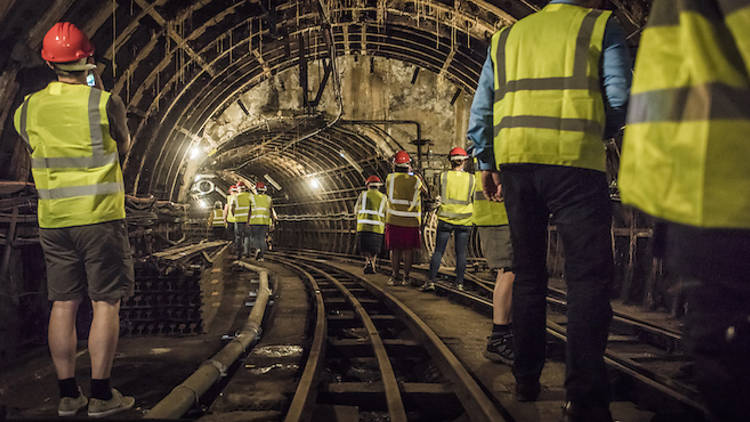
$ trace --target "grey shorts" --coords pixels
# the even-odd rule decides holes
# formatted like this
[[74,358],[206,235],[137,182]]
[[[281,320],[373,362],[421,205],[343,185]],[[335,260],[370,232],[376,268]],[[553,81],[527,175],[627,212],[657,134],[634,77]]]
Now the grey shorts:
[[52,229],[39,229],[40,239],[44,254],[47,271],[48,299],[54,301],[66,301],[81,298],[87,295],[91,300],[112,302],[132,296],[134,287],[134,278],[133,261],[126,226],[124,219],[91,225]]
[[478,228],[482,252],[487,260],[488,266],[492,269],[508,269],[512,267],[513,253],[511,242],[509,225],[501,226],[479,227]]

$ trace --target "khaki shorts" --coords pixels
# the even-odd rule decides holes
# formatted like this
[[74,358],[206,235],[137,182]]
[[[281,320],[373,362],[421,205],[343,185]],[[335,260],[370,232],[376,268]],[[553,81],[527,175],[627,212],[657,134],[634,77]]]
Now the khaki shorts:
[[492,269],[509,269],[512,267],[513,253],[511,242],[509,225],[501,226],[479,227],[478,228],[482,252],[487,260],[488,266]]
[[41,243],[44,253],[47,271],[48,299],[54,301],[68,301],[88,296],[91,300],[112,302],[132,296],[134,287],[134,275],[132,254],[130,248],[126,225],[122,219],[98,224],[65,228],[39,230]]

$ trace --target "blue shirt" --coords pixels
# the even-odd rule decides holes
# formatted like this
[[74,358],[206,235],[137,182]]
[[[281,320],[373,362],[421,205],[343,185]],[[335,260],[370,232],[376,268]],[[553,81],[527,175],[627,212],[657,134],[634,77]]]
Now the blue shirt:
[[[627,105],[632,79],[631,69],[632,65],[631,56],[626,43],[624,30],[617,20],[610,18],[607,23],[605,30],[603,44],[603,54],[601,67],[602,83],[604,90],[606,115],[605,138],[610,137],[625,124]],[[480,170],[491,170],[496,169],[493,149],[494,145],[493,125],[494,75],[490,45],[480,76],[477,88],[471,108],[467,137],[473,144],[473,154],[477,159]],[[550,4],[558,3],[575,4],[575,0],[552,0]]]

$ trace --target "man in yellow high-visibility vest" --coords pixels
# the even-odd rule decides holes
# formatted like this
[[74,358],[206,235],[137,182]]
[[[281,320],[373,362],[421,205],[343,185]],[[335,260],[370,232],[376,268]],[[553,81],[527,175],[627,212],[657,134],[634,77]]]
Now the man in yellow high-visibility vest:
[[687,308],[684,340],[695,361],[693,373],[712,414],[712,421],[748,421],[748,400],[750,396],[750,230],[750,55],[750,1],[700,0],[669,1],[654,0],[646,29],[642,33],[635,71],[618,184],[623,202],[637,207],[655,218],[654,251],[663,261],[668,271],[681,277]]
[[234,224],[235,246],[237,250],[238,259],[242,259],[243,255],[249,257],[250,253],[250,235],[248,225],[251,203],[251,195],[243,181],[238,181],[236,185],[237,192],[231,205],[231,213],[234,218]]
[[605,166],[606,158],[603,140],[623,126],[630,81],[630,59],[623,29],[609,11],[595,9],[603,2],[595,0],[552,0],[547,6],[494,34],[472,105],[468,136],[473,142],[483,176],[483,188],[487,197],[500,200],[500,169],[502,173],[502,192],[509,218],[514,257],[513,318],[515,393],[519,401],[535,401],[542,389],[539,380],[545,361],[546,288],[548,280],[546,268],[547,229],[551,214],[564,246],[568,292],[566,371],[566,401],[562,415],[569,421],[611,421],[609,387],[603,357],[612,313],[608,298],[614,268],[611,247],[611,209]]
[[463,283],[466,264],[466,256],[469,237],[471,232],[473,209],[473,200],[475,185],[473,175],[464,170],[469,157],[466,151],[460,147],[454,147],[449,153],[450,170],[440,173],[441,187],[440,204],[437,212],[438,218],[435,248],[430,263],[428,279],[419,290],[426,291],[435,289],[435,282],[442,258],[452,233],[454,234],[455,242],[456,265],[455,270],[456,274],[455,285],[458,290],[464,290]]
[[263,256],[268,248],[266,238],[273,223],[275,215],[272,198],[266,194],[267,190],[265,183],[258,181],[256,184],[256,194],[250,195],[250,216],[248,222],[248,228],[250,236],[250,243],[249,247],[255,249],[255,259],[259,262],[263,262],[264,258]]
[[208,227],[214,240],[224,239],[226,234],[226,224],[223,213],[223,209],[221,201],[216,201],[214,205],[214,209],[210,213],[208,219]]
[[[59,416],[73,416],[88,405],[88,416],[103,417],[131,408],[135,398],[124,396],[110,386],[110,375],[119,335],[119,310],[122,299],[132,295],[134,286],[133,262],[125,222],[124,188],[120,162],[128,151],[130,141],[124,104],[118,97],[104,91],[92,60],[94,48],[85,34],[72,24],[60,21],[50,29],[43,40],[42,57],[58,76],[42,90],[29,95],[15,113],[14,124],[31,154],[32,172],[38,195],[39,235],[47,270],[48,298],[53,301],[48,332],[50,353],[56,370],[60,392]],[[75,378],[77,336],[76,331],[76,316],[80,303],[87,295],[92,300],[93,318],[88,343],[91,360],[91,398],[87,399],[80,391]],[[91,75],[94,83],[88,86],[87,79]]]
[[378,190],[383,185],[381,180],[377,175],[372,175],[367,178],[365,183],[366,189],[359,196],[355,205],[357,248],[361,254],[365,256],[364,274],[372,274],[376,273],[376,264],[377,256],[381,250],[384,236],[385,226],[385,217],[387,201],[387,197]]

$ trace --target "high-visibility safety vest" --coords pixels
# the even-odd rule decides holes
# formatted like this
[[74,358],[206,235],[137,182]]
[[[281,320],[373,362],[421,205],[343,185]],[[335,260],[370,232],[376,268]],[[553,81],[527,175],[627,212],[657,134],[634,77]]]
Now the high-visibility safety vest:
[[16,112],[14,118],[15,128],[30,148],[32,172],[38,194],[38,219],[40,228],[59,228],[95,224],[125,218],[123,178],[118,158],[117,144],[110,134],[106,105],[110,97],[110,93],[84,85],[52,82],[44,89],[28,96]]
[[232,209],[232,205],[236,204],[237,197],[237,193],[233,193],[228,197],[227,206],[227,222],[230,223],[234,223],[236,222],[236,218]]
[[419,177],[399,172],[389,174],[386,178],[386,185],[388,202],[386,216],[386,223],[403,227],[419,227],[421,222],[421,198],[420,196],[422,183]]
[[240,192],[235,195],[234,221],[240,223],[244,223],[248,222],[248,217],[250,212],[251,198],[252,195],[248,192]]
[[653,5],[648,24],[642,35],[636,64],[618,183],[624,203],[632,204],[650,215],[676,223],[707,228],[750,228],[750,85],[750,0],[719,2],[712,0],[656,1]]
[[474,176],[468,172],[450,170],[442,173],[440,178],[441,188],[441,202],[437,213],[438,219],[456,225],[460,225],[467,226],[472,224],[473,208],[473,200],[475,184]]
[[539,12],[530,15],[494,34],[491,43],[491,56],[494,72],[494,152],[497,165],[512,163],[531,163],[568,166],[605,171],[606,155],[603,139],[605,124],[605,110],[600,85],[600,62],[605,28],[611,12],[591,9],[565,4],[549,4]]
[[474,195],[473,222],[476,226],[483,227],[508,225],[509,222],[504,202],[490,201],[485,195],[483,191],[483,185],[481,177],[481,171],[475,172],[476,189]]
[[265,194],[250,195],[252,207],[249,225],[270,226],[271,224],[271,217],[272,201],[271,197]]
[[361,193],[357,201],[356,209],[357,211],[357,232],[369,232],[383,234],[385,229],[385,217],[387,201],[387,197],[376,189],[368,189]]
[[221,209],[213,209],[212,214],[212,227],[225,227],[225,225],[223,217],[223,210]]

